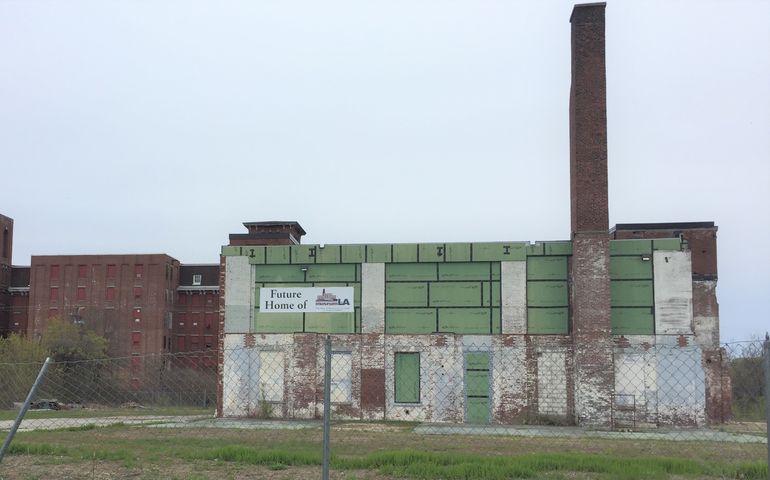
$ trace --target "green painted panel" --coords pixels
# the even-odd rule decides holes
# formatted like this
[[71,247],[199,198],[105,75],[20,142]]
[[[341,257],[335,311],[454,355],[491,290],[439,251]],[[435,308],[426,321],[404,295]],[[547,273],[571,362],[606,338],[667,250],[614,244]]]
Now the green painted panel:
[[481,306],[481,282],[440,282],[430,284],[429,305],[438,307],[443,306]]
[[651,240],[610,240],[610,255],[622,255],[651,254]]
[[652,279],[652,260],[643,261],[641,256],[620,256],[610,257],[610,278],[614,280],[617,279]]
[[465,422],[471,424],[489,424],[489,398],[471,398],[466,398],[466,403]]
[[375,244],[373,245],[366,245],[367,253],[367,262],[372,263],[387,263],[392,261],[391,256],[391,244]]
[[392,334],[429,334],[436,331],[436,310],[425,308],[410,308],[392,309],[386,309],[385,332]]
[[265,264],[265,247],[255,247],[249,246],[247,247],[243,247],[242,251],[243,255],[248,256],[250,264]]
[[255,269],[255,283],[282,282],[305,282],[305,272],[302,272],[299,265],[258,265],[254,267]]
[[680,239],[676,238],[664,238],[660,239],[654,239],[652,243],[653,243],[653,250],[677,251],[681,250],[681,243]]
[[466,395],[470,396],[487,397],[489,394],[489,373],[487,369],[482,371],[465,371]]
[[322,263],[326,264],[335,263],[340,263],[340,245],[328,244],[322,248],[318,247],[316,251],[316,263]]
[[544,247],[544,251],[545,255],[572,255],[572,242],[568,241],[560,241],[556,242],[546,242]]
[[342,257],[341,261],[344,263],[365,263],[366,245],[342,245]]
[[533,244],[528,244],[526,247],[526,252],[527,256],[541,256],[545,254],[545,248],[544,243],[538,242]]
[[392,248],[393,248],[393,262],[418,262],[418,248],[417,244],[394,244]]
[[490,309],[486,308],[438,308],[439,331],[444,332],[450,332],[460,334],[490,334]]
[[490,280],[490,262],[475,262],[471,263],[467,263],[451,263],[439,264],[438,269],[438,276],[439,280]]
[[499,262],[492,262],[492,275],[491,279],[494,280],[501,280],[501,263]]
[[527,258],[527,280],[567,280],[567,257],[563,256],[533,256]]
[[385,264],[385,277],[386,281],[435,281],[437,278],[437,269],[436,264],[403,263],[405,264]]
[[568,306],[568,293],[566,281],[531,281],[527,283],[527,305],[537,307],[545,307]]
[[354,320],[355,324],[355,332],[357,333],[361,333],[361,308],[355,308],[354,310],[355,316]]
[[237,256],[241,255],[241,247],[237,246],[222,246],[221,249],[221,254],[224,256]]
[[441,243],[427,243],[418,245],[419,262],[445,262],[446,251],[445,244]]
[[520,242],[501,242],[497,243],[472,243],[473,261],[514,261],[525,260],[526,252],[525,244]]
[[417,352],[395,352],[395,359],[394,377],[395,383],[395,403],[420,403],[420,354]]
[[501,334],[501,308],[491,308],[492,316],[492,334]]
[[485,307],[491,307],[491,282],[482,282],[481,286],[482,290],[482,301],[481,305]]
[[315,262],[315,253],[317,250],[317,246],[313,245],[295,245],[290,247],[291,249],[291,260],[293,264],[311,264]]
[[307,276],[307,280],[311,282],[354,282],[356,279],[356,268],[355,264],[327,264],[321,265],[317,264],[308,266]]
[[[466,352],[465,357],[465,369],[482,370],[489,370],[489,352]],[[485,396],[488,391],[485,391]]]
[[305,332],[330,333],[354,333],[354,313],[305,313]]
[[254,321],[254,332],[259,333],[291,333],[303,331],[303,322],[302,313],[261,313],[255,310]]
[[491,282],[491,296],[492,302],[491,306],[496,307],[501,307],[501,282]]
[[527,330],[529,334],[560,334],[564,335],[568,334],[568,308],[528,308],[528,323]]
[[654,316],[651,308],[618,308],[611,308],[611,316],[612,334],[617,335],[654,335]]
[[611,281],[611,306],[654,306],[654,301],[653,288],[652,281],[648,280],[629,280],[625,281]]
[[447,243],[446,246],[446,262],[466,262],[471,260],[471,243]]
[[385,298],[387,307],[428,307],[428,287],[427,283],[405,283],[387,282],[386,287]]
[[265,247],[266,253],[266,263],[271,264],[286,264],[290,263],[290,246],[269,246]]

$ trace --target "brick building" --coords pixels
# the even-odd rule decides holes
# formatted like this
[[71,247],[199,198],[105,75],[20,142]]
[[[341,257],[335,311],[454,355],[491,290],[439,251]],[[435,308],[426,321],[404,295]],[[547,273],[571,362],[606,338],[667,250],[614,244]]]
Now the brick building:
[[[720,348],[716,296],[716,228],[712,222],[665,224],[622,224],[609,229],[608,200],[604,4],[577,5],[572,12],[572,77],[569,108],[570,128],[571,239],[554,242],[485,242],[410,244],[304,245],[283,230],[285,245],[265,244],[258,223],[245,224],[250,233],[230,235],[230,243],[222,248],[220,272],[221,307],[218,415],[243,416],[267,401],[275,417],[312,418],[321,414],[323,334],[332,334],[335,371],[332,406],[335,417],[400,420],[511,424],[555,417],[577,425],[615,426],[631,417],[634,424],[694,426],[721,422],[729,416],[730,389],[724,353]],[[269,311],[271,304],[260,296],[290,288],[306,291],[317,287],[353,289],[353,308],[346,312]]]

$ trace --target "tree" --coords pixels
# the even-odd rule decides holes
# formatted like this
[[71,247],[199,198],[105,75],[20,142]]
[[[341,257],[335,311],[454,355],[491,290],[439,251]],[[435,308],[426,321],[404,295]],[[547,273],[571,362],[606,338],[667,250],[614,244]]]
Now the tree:
[[56,318],[50,320],[42,337],[42,346],[49,352],[54,362],[65,362],[103,359],[107,357],[108,340],[83,326],[74,324]]

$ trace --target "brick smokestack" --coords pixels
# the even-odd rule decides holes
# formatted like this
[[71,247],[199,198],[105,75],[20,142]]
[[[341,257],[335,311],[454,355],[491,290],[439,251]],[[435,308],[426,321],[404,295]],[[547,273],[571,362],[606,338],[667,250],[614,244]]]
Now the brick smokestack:
[[605,43],[605,3],[575,5],[571,18],[572,79],[570,94],[570,127],[571,223],[573,246],[570,295],[575,369],[575,415],[578,424],[606,426],[611,424],[611,401],[614,388],[614,372],[611,335],[610,302],[607,161]]

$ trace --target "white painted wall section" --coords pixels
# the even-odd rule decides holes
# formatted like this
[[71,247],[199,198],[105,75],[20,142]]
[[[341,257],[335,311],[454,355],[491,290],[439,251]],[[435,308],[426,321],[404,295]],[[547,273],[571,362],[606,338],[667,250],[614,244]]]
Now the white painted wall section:
[[655,333],[660,334],[693,334],[692,320],[693,316],[691,255],[689,251],[655,251],[653,255],[655,315]]
[[567,416],[566,364],[566,353],[559,351],[542,351],[537,353],[537,365],[538,405],[538,414],[546,416]]
[[527,330],[526,280],[526,261],[517,261],[515,262],[501,262],[502,331],[503,334],[526,334]]
[[254,285],[252,278],[252,267],[247,256],[228,256],[225,260],[225,322],[224,329],[225,333],[248,333],[250,329],[251,312],[254,295],[252,294]]
[[362,263],[361,307],[362,321],[362,333],[384,333],[385,327],[385,263]]

